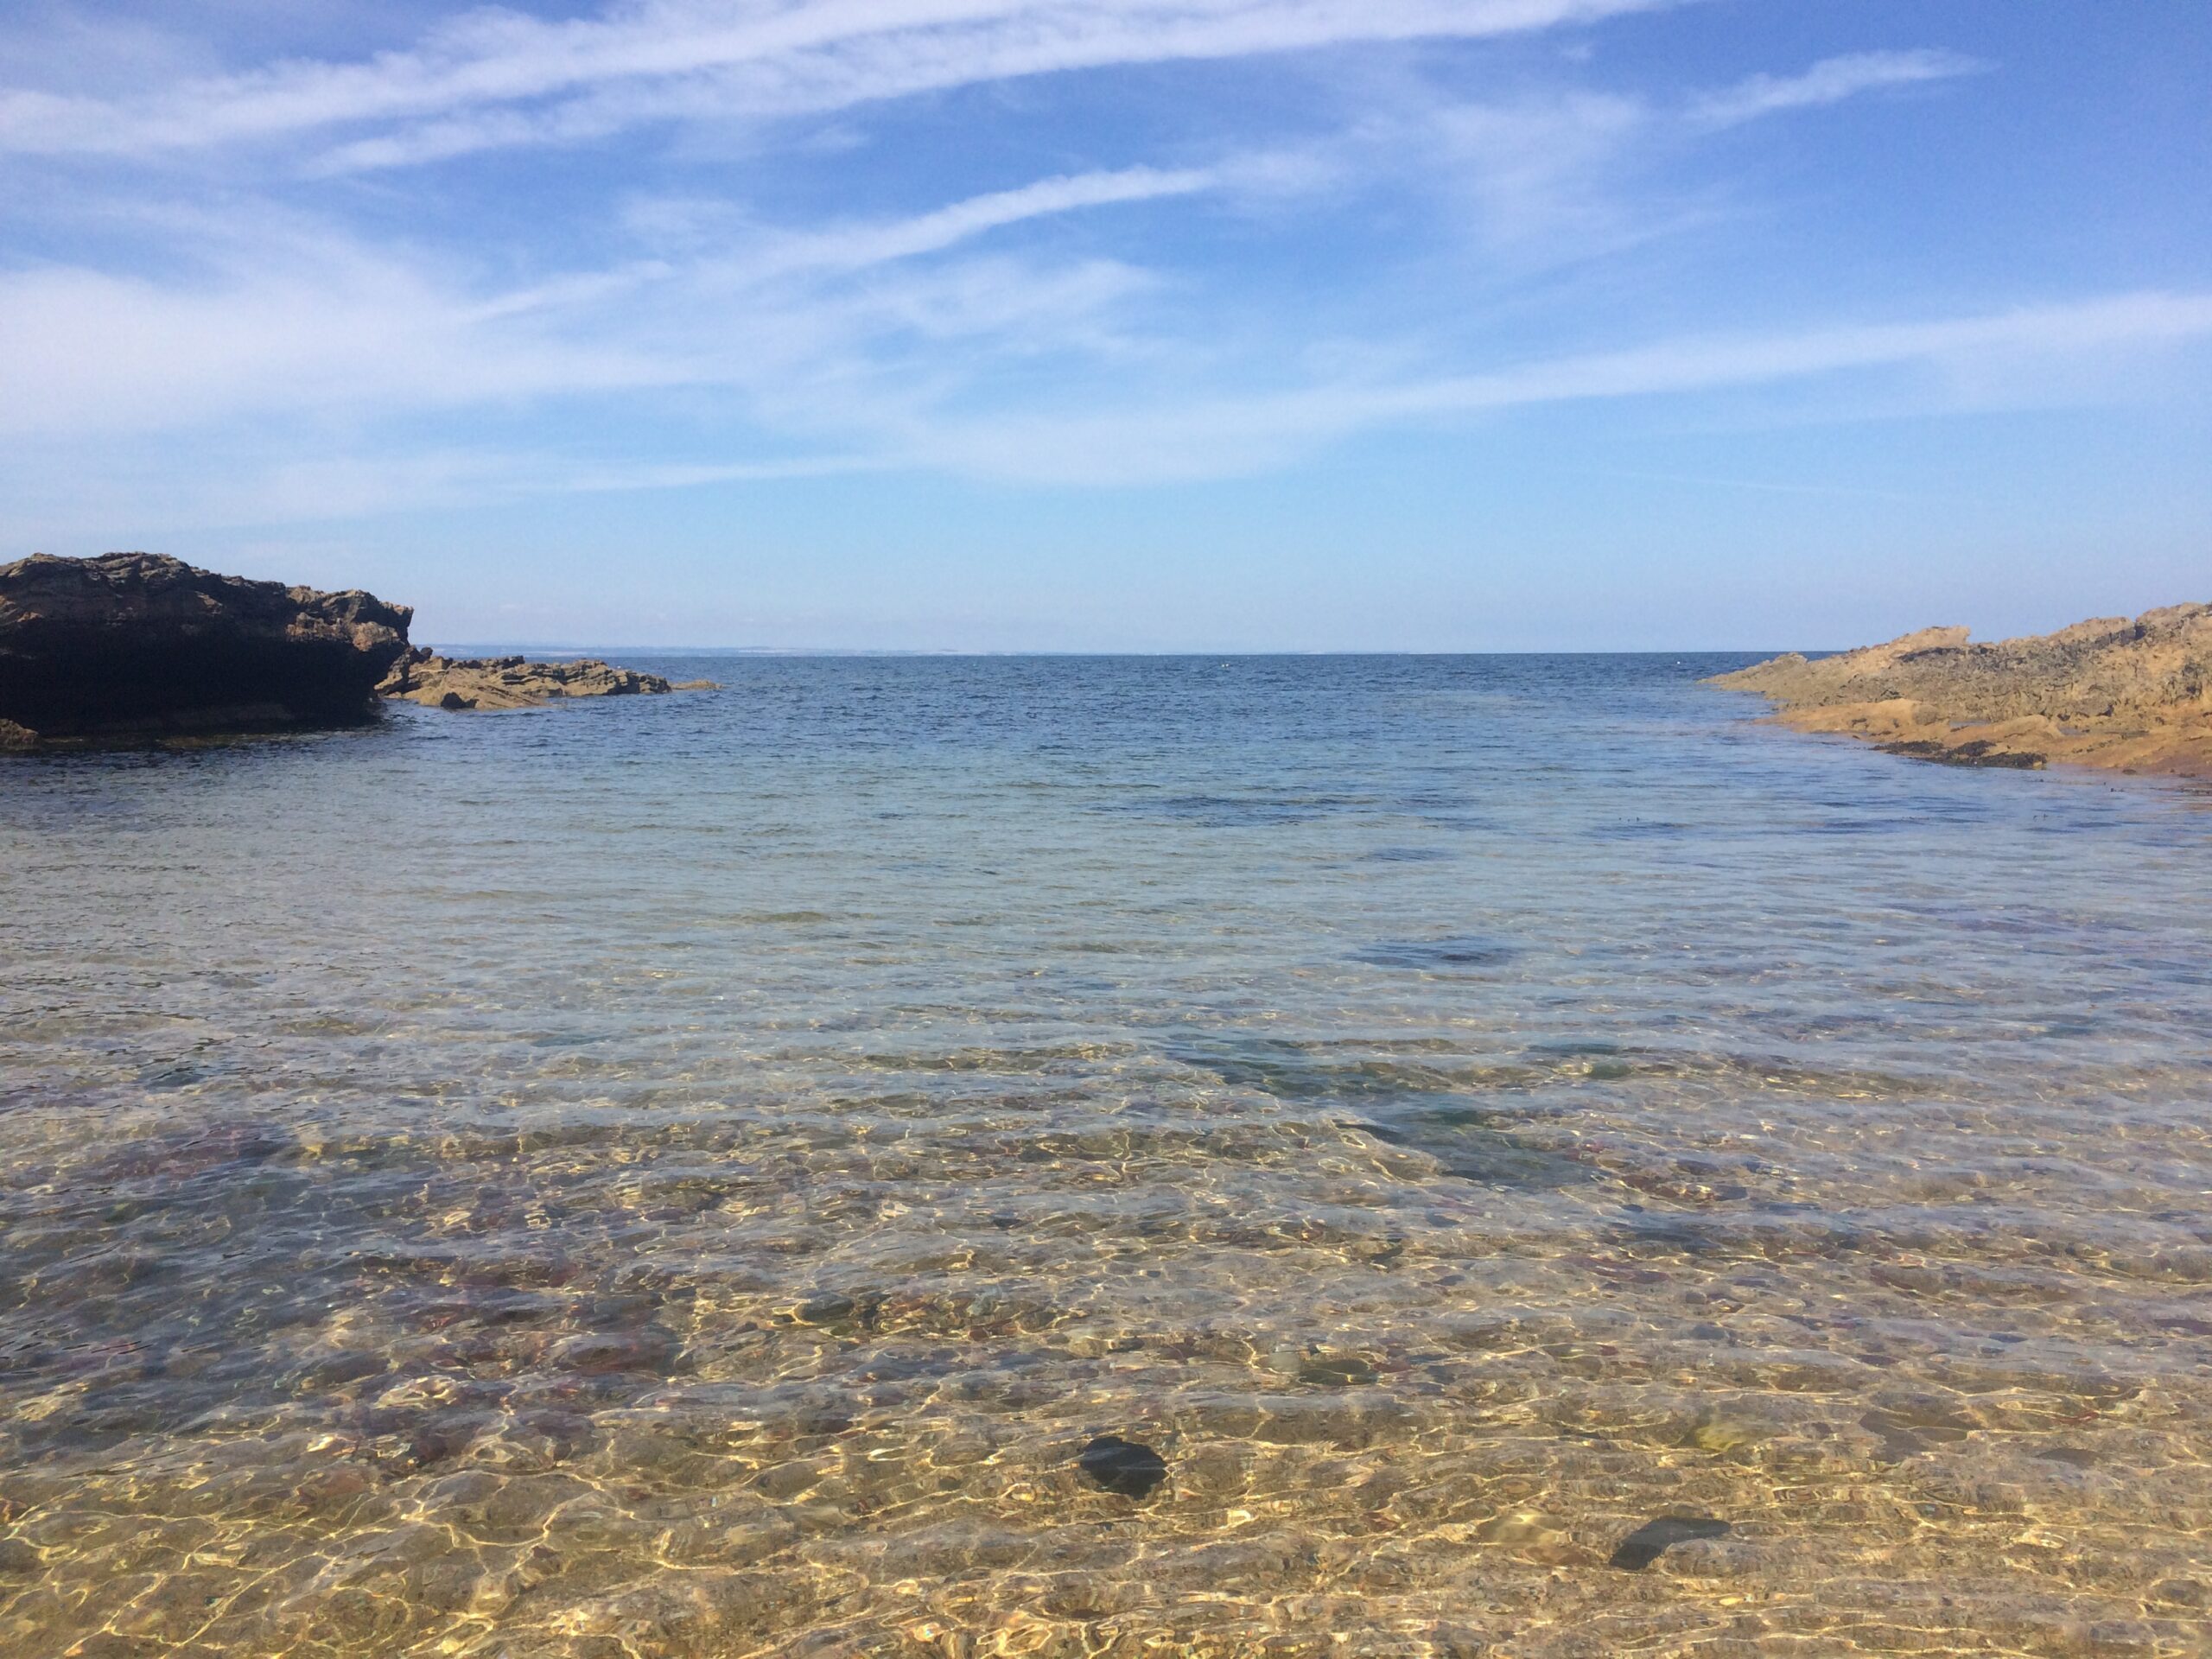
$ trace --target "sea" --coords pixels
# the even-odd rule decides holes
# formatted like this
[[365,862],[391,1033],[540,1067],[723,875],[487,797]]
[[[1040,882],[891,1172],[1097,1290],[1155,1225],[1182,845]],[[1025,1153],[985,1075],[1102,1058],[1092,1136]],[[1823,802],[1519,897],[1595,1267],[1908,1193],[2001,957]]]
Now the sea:
[[0,761],[0,1652],[16,1659],[998,1656],[2174,1656],[2212,1647],[2212,790],[2113,773],[1956,770],[1757,724],[1759,702],[1700,682],[1764,655],[1033,658],[615,655],[628,665],[721,689],[475,715],[397,706],[360,731]]

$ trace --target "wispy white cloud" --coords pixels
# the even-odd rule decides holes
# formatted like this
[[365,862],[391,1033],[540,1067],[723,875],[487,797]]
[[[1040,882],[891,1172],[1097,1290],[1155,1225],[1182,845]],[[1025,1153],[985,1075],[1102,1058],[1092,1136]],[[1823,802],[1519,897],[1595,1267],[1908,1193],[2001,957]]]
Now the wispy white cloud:
[[[995,231],[1089,208],[1144,202],[1217,190],[1235,182],[1251,168],[1232,164],[1217,168],[1166,169],[1142,167],[1064,175],[967,199],[916,216],[850,221],[798,232],[766,227],[737,219],[726,211],[707,216],[722,221],[712,232],[715,246],[682,261],[652,259],[611,270],[572,273],[487,300],[474,309],[480,320],[600,304],[626,291],[656,283],[679,283],[699,289],[743,289],[807,276],[831,278],[951,249]],[[733,252],[718,245],[734,242],[743,245]]]
[[[1091,374],[974,404],[977,375],[1027,353],[1063,353],[1107,322],[1142,276],[1090,261],[1047,270],[1020,260],[978,257],[872,278],[852,293],[764,281],[721,334],[704,327],[692,277],[672,271],[667,304],[642,304],[637,292],[503,308],[455,290],[427,269],[338,243],[219,290],[118,292],[111,277],[54,270],[0,282],[0,424],[25,443],[214,429],[230,417],[276,414],[340,423],[680,388],[721,399],[722,442],[629,461],[551,443],[511,452],[474,448],[295,457],[217,480],[194,517],[262,521],[569,491],[653,488],[875,469],[927,470],[1040,483],[1118,486],[1230,476],[1286,465],[1370,429],[1433,428],[1540,405],[1687,397],[1814,384],[1837,375],[1889,372],[1933,379],[1925,404],[1940,404],[1942,382],[2000,377],[2016,396],[2048,384],[2077,395],[2081,365],[2212,336],[2212,293],[2140,292],[1929,320],[1735,335],[1683,335],[1622,350],[1548,355],[1475,373],[1421,376],[1352,369],[1296,384],[1238,394],[1192,391],[1188,353],[1127,375]],[[827,262],[839,267],[943,239],[899,223],[852,230]],[[997,197],[918,218],[913,225],[989,226],[1009,208]],[[1043,181],[1029,204],[1120,199],[1103,181]]]
[[1423,117],[1431,137],[1424,152],[1448,187],[1464,187],[1478,209],[1482,233],[1494,245],[1563,244],[1579,251],[1628,239],[1624,227],[1629,218],[1612,188],[1626,156],[1653,136],[1654,112],[1644,101],[1621,94],[1578,92],[1504,104],[1459,102],[1439,105]]
[[532,452],[463,448],[391,455],[344,455],[290,461],[242,480],[225,480],[181,505],[201,524],[322,521],[389,511],[475,505],[528,498],[836,477],[886,469],[880,457],[830,454],[737,462],[610,462]]
[[887,98],[1068,70],[1240,56],[1362,42],[1491,36],[1581,23],[1685,0],[625,0],[585,17],[552,21],[497,9],[470,13],[438,29],[414,48],[353,62],[291,62],[244,74],[202,79],[121,99],[23,89],[0,94],[0,150],[25,154],[143,155],[240,142],[278,140],[382,124],[387,129],[340,142],[323,159],[327,167],[382,168],[501,145],[594,138],[636,123],[683,118],[753,119],[837,109]]
[[1347,170],[1415,180],[1456,207],[1459,224],[1493,259],[1527,270],[1616,252],[1707,223],[1723,208],[1685,180],[1684,160],[1717,130],[1847,99],[1886,87],[1970,73],[1986,66],[1938,50],[1870,53],[1827,60],[1796,76],[1763,76],[1687,98],[1639,89],[1554,86],[1488,99],[1446,96],[1417,75],[1402,74],[1384,87],[1365,88],[1374,106],[1329,148]]
[[964,344],[970,369],[995,353],[1103,349],[1105,313],[1152,281],[1141,269],[1098,257],[1046,266],[1011,255],[971,257],[853,288],[849,278],[936,254],[1036,219],[1226,188],[1248,169],[1233,162],[1209,169],[1126,168],[1048,178],[917,214],[789,230],[749,225],[730,232],[737,245],[556,276],[515,289],[478,294],[450,263],[269,213],[149,212],[142,228],[191,251],[172,264],[197,274],[162,277],[54,264],[0,273],[0,433],[34,435],[188,429],[228,417],[290,411],[364,416],[685,387],[741,387],[791,413],[810,405],[823,388],[867,380],[887,405],[910,398],[944,377],[892,351],[896,337]]
[[1713,128],[1735,125],[1775,113],[1834,105],[1872,91],[1948,79],[1986,71],[1989,66],[1970,57],[1943,50],[1921,49],[1867,52],[1830,57],[1793,76],[1756,75],[1695,101],[1691,109],[1692,119]]
[[1980,377],[2005,365],[2017,391],[2031,389],[2037,365],[2071,385],[2071,366],[2100,353],[2212,338],[2212,293],[2139,292],[1966,316],[1745,336],[1688,336],[1620,351],[1561,355],[1483,373],[1377,384],[1325,385],[1254,397],[1211,398],[1074,417],[954,424],[906,435],[913,457],[938,466],[1043,482],[1122,484],[1233,474],[1283,465],[1319,447],[1375,428],[1421,426],[1548,404],[1679,396],[1790,385],[1853,372],[1911,370]]
[[844,225],[772,238],[756,253],[721,267],[724,274],[757,279],[808,272],[846,272],[943,251],[975,238],[1027,221],[1092,208],[1154,200],[1219,189],[1234,181],[1238,170],[1232,168],[1161,169],[1139,167],[1049,178],[1011,189],[973,197],[938,210],[894,221]]
[[495,402],[667,383],[667,368],[620,344],[480,326],[466,301],[423,269],[335,241],[312,259],[190,287],[82,268],[48,267],[0,275],[0,433],[39,436],[190,429],[235,416],[284,410],[467,407]]

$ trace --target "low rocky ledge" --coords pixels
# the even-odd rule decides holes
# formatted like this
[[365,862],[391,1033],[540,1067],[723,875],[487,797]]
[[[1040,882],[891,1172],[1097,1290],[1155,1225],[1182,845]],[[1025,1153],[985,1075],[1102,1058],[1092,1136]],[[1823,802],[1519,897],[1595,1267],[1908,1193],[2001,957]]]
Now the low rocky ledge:
[[534,663],[518,656],[472,659],[450,659],[418,646],[400,658],[377,690],[381,696],[448,710],[504,709],[538,705],[556,698],[665,694],[676,690],[716,689],[711,681],[674,683],[661,677],[624,669],[591,659],[559,663]]
[[405,653],[411,611],[359,591],[331,593],[211,573],[162,556],[122,551],[85,560],[38,555],[0,567],[0,747],[26,747],[357,724],[374,716],[378,683]]
[[1762,694],[1777,707],[1775,720],[1796,730],[1848,734],[1900,754],[1962,765],[2030,769],[2057,763],[2212,779],[2212,604],[2183,604],[2127,618],[2096,619],[2044,636],[1971,645],[1965,627],[1934,628],[1815,661],[1794,653],[1717,677],[1711,683]]

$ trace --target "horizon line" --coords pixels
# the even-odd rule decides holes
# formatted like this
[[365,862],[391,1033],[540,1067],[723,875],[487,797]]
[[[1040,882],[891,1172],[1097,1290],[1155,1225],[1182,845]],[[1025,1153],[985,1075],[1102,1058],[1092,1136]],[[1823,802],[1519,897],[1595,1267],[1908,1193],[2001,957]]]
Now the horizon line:
[[1416,649],[1195,647],[1155,648],[1014,648],[712,645],[668,644],[596,645],[560,640],[534,642],[459,640],[423,645],[443,654],[526,655],[532,652],[618,652],[764,657],[856,658],[1363,658],[1704,656],[1799,653],[1821,656],[1858,648],[1792,646],[1777,651],[1764,647],[1666,646],[1624,649],[1560,648]]

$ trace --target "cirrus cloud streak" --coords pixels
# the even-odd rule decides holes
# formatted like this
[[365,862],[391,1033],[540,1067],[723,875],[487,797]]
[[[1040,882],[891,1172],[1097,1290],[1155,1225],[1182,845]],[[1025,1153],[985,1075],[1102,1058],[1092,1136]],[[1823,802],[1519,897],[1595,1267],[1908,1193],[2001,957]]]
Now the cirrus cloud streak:
[[415,47],[356,61],[304,61],[152,90],[135,98],[90,98],[30,88],[0,92],[0,153],[143,156],[224,144],[276,141],[384,123],[391,130],[334,144],[318,162],[325,170],[391,167],[525,143],[585,141],[644,122],[678,118],[752,119],[828,111],[925,92],[1072,70],[1243,56],[1358,43],[1494,36],[1589,22],[1687,0],[631,0],[583,18],[552,20],[494,8],[438,28]]

